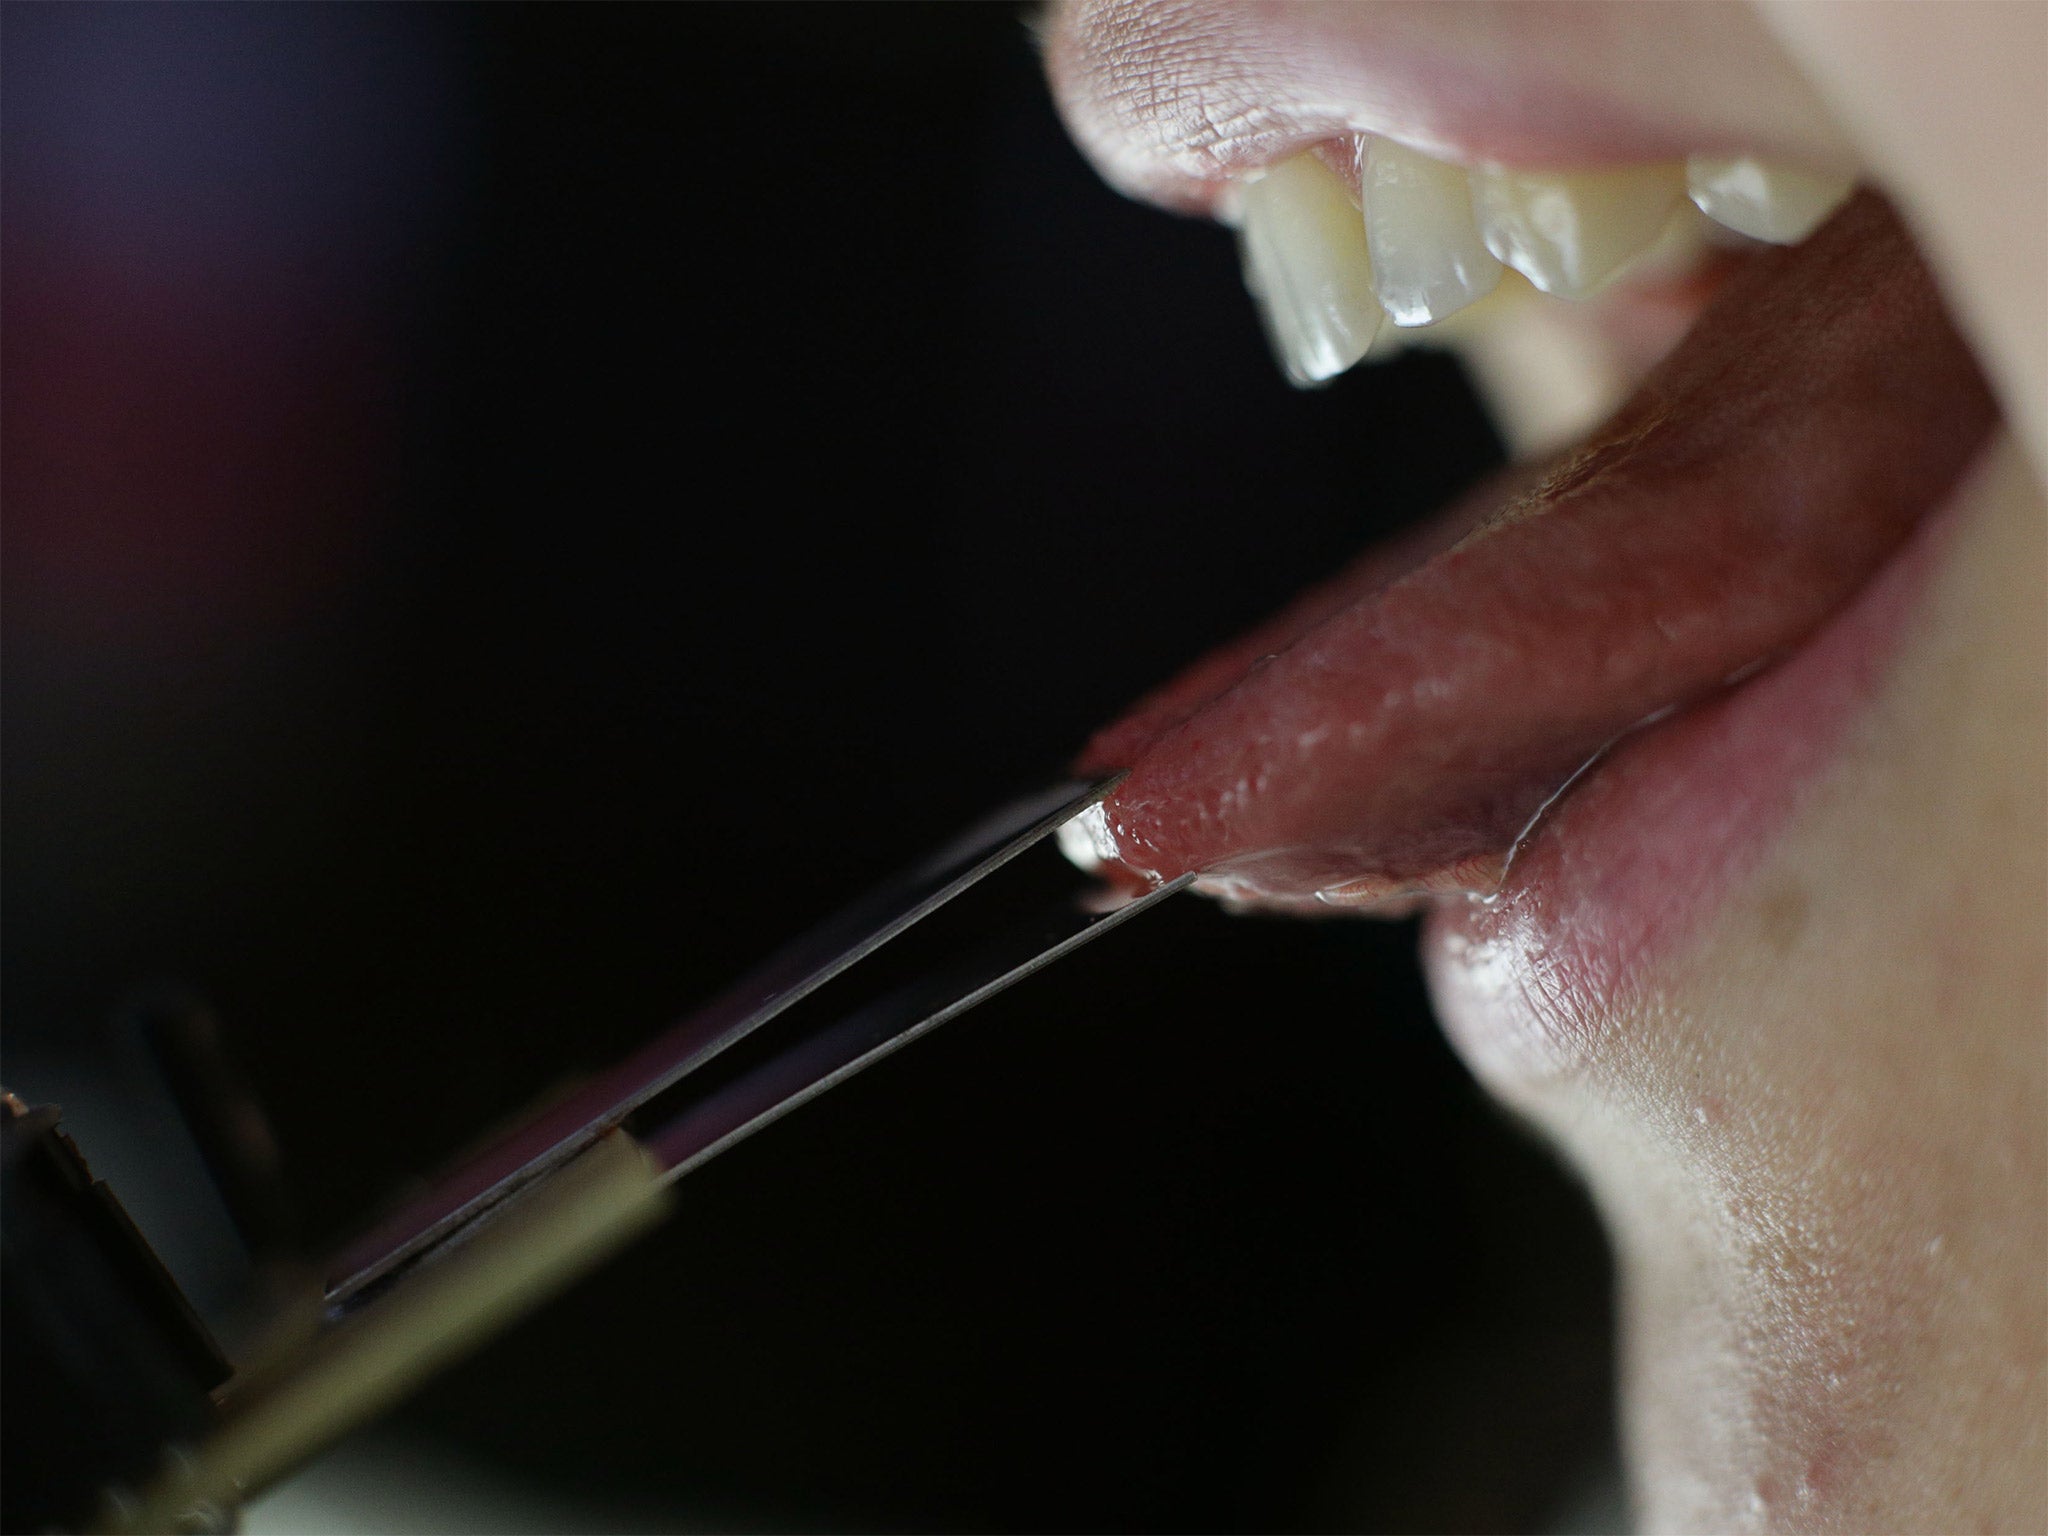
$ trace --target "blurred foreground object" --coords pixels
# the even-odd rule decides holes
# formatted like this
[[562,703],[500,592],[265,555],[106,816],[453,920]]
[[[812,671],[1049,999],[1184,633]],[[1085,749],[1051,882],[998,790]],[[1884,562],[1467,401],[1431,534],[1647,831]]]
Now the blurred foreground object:
[[[227,1530],[238,1506],[658,1220],[671,1182],[854,1073],[1182,888],[1184,881],[1113,901],[1056,853],[1059,832],[1099,803],[1111,782],[1060,786],[1008,806],[793,945],[671,1031],[490,1144],[298,1285],[252,1301],[264,1314],[232,1369],[151,1250],[56,1126],[56,1110],[7,1104],[7,1392],[17,1405],[5,1447],[10,1529]],[[158,1030],[176,1044],[163,1055],[187,1122],[246,1237],[285,1229],[275,1201],[244,1153],[271,1145],[202,1048],[210,1035]],[[238,1139],[218,1131],[224,1105],[245,1131]]]

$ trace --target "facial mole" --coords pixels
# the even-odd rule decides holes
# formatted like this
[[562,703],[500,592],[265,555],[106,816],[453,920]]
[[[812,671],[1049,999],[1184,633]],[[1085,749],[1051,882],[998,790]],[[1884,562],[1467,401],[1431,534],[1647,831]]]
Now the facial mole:
[[1809,919],[1811,900],[1804,886],[1795,879],[1786,879],[1767,888],[1759,901],[1757,915],[1762,938],[1772,954],[1781,957],[1791,952],[1803,935]]

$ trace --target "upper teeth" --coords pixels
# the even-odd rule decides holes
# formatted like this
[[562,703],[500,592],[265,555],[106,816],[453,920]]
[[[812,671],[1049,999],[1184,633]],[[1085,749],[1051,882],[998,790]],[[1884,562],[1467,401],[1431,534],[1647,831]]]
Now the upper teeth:
[[1567,298],[1587,298],[1604,286],[1640,252],[1652,246],[1685,196],[1684,177],[1676,168],[1647,167],[1574,174],[1534,174],[1484,166],[1471,172],[1472,199],[1488,248],[1544,292]]
[[1848,196],[1849,181],[1792,167],[1771,165],[1752,157],[1715,157],[1696,155],[1686,161],[1687,186],[1691,199],[1706,216],[1751,238],[1778,244],[1795,244],[1811,233]]
[[1241,236],[1246,284],[1258,300],[1273,348],[1293,383],[1305,387],[1330,380],[1364,357],[1385,321],[1375,294],[1366,230],[1343,185],[1310,154],[1277,164],[1245,190]]
[[1279,163],[1245,186],[1239,206],[1245,274],[1284,370],[1300,386],[1327,382],[1373,350],[1388,351],[1389,327],[1431,326],[1492,293],[1509,266],[1545,293],[1571,298],[1589,297],[1660,242],[1688,197],[1706,217],[1751,238],[1780,244],[1800,241],[1848,196],[1850,180],[1743,157],[1694,156],[1685,163],[1572,173],[1526,172],[1498,166],[1460,167],[1373,135],[1357,147],[1361,214],[1340,179],[1312,152]]
[[1361,197],[1378,298],[1396,326],[1421,326],[1437,321],[1487,295],[1498,285],[1504,269],[1480,231],[1464,170],[1375,135],[1367,139],[1359,159]]

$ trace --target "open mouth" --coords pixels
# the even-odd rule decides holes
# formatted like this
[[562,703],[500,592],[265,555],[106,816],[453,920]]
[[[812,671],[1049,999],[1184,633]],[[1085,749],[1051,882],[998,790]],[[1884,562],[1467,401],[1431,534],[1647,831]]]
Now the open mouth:
[[[1703,846],[1672,850],[1662,866],[1702,871],[1761,814],[1745,773],[1781,783],[1790,758],[1728,749],[1736,739],[1811,746],[1842,723],[1837,702],[1869,684],[1907,613],[1915,551],[1939,535],[1934,516],[1994,433],[1997,406],[1902,224],[1880,196],[1745,160],[1693,161],[1691,198],[1706,213],[1772,245],[1720,257],[1718,288],[1680,341],[1607,421],[1577,447],[1485,486],[1395,547],[1375,552],[1250,635],[1198,663],[1096,736],[1082,766],[1130,770],[1089,831],[1093,855],[1155,881],[1196,871],[1204,888],[1234,901],[1306,909],[1401,906],[1456,891],[1494,898],[1541,872],[1576,809],[1579,853],[1596,846],[1585,806],[1607,805],[1601,848],[1650,844],[1680,823]],[[1327,156],[1301,155],[1248,186],[1241,201],[1249,284],[1263,299],[1277,352],[1300,382],[1323,378],[1367,354],[1394,322],[1432,323],[1484,302],[1511,271],[1548,292],[1577,296],[1599,287],[1650,245],[1688,190],[1686,171],[1619,169],[1579,178],[1493,172],[1467,179],[1410,153],[1367,149],[1356,160],[1367,215],[1350,262],[1338,228],[1359,215]],[[1374,226],[1374,200],[1398,213]]]

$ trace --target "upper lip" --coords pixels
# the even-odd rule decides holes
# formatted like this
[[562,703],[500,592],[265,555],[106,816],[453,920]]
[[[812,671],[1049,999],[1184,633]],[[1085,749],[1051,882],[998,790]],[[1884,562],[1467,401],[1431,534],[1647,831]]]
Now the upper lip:
[[1114,186],[1167,207],[1210,213],[1233,178],[1332,137],[1368,132],[1388,135],[1449,159],[1561,168],[1679,158],[1694,152],[1751,152],[1823,169],[1854,170],[1857,156],[1813,91],[1772,42],[1748,6],[1662,6],[1657,27],[1630,25],[1628,6],[1575,5],[1561,26],[1557,7],[1534,4],[1431,6],[1358,0],[1337,7],[1312,0],[1182,0],[1168,7],[1084,0],[1069,6],[1048,33],[1047,64],[1067,126]]

